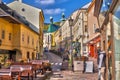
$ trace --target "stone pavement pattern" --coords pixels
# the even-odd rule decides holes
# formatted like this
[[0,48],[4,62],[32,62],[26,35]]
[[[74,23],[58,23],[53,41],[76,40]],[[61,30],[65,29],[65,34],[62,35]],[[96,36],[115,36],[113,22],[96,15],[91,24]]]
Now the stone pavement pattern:
[[94,63],[94,73],[83,73],[79,71],[75,71],[75,72],[68,70],[61,71],[57,72],[55,72],[52,74],[56,73],[60,75],[58,76],[57,77],[53,75],[50,79],[51,80],[98,80],[98,76],[97,67],[97,60],[94,58],[89,58],[89,61],[93,61]]
[[67,70],[69,71],[62,71],[60,72],[61,76],[60,74],[61,77],[54,77],[54,76],[49,79],[52,80],[98,80],[97,73],[86,73],[78,72],[74,72]]

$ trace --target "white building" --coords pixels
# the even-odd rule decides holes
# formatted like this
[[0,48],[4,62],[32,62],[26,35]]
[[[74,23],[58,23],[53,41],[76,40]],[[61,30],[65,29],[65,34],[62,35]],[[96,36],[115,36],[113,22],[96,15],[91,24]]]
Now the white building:
[[8,4],[9,7],[14,10],[18,13],[20,14],[28,21],[38,28],[39,28],[40,24],[40,12],[42,12],[42,10],[38,8],[33,7],[29,5],[22,3],[22,0],[16,0]]
[[[87,47],[83,45],[85,44],[83,43],[86,43],[88,39],[88,35],[87,28],[88,24],[87,26],[87,10],[90,4],[89,2],[88,4],[87,4],[78,10],[77,10],[71,14],[73,15],[69,16],[73,19],[73,24],[72,29],[73,41],[76,41],[74,40],[79,39],[79,41],[81,44],[81,53],[84,53],[82,52],[87,50]],[[68,20],[69,22],[69,17],[61,26],[61,31],[62,29],[61,33],[62,31],[62,41],[66,41],[67,39],[67,44],[64,42],[65,45],[69,44],[68,45],[70,44],[70,28]]]

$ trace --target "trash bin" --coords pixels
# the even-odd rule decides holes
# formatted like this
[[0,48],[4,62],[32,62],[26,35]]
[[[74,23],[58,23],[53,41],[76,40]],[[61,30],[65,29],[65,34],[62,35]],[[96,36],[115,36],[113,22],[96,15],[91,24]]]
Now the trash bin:
[[74,61],[73,65],[74,67],[74,71],[78,71],[83,72],[84,68],[84,62],[82,61]]
[[62,64],[62,68],[60,69],[64,70],[68,70],[69,64],[69,62],[67,61],[63,61]]

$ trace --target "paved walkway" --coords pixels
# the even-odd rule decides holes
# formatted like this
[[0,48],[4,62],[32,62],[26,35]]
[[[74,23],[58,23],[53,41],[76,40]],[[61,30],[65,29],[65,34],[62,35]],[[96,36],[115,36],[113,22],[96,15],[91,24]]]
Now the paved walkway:
[[49,79],[51,80],[98,80],[97,75],[97,73],[83,73],[79,72],[65,71],[61,71],[60,73],[61,75],[57,77],[58,76],[54,76]]
[[[49,77],[51,78],[46,80],[98,80],[97,64],[97,60],[94,58],[89,57],[89,61],[93,61],[94,65],[94,73],[83,73],[79,71],[80,72],[75,72],[68,70],[56,71],[55,73],[53,70],[53,75]],[[58,57],[51,53],[46,53],[46,58],[50,60],[50,62],[61,62],[61,58],[60,60]],[[78,67],[81,68],[81,67],[82,66]]]
[[[91,61],[91,59],[94,63],[94,67],[95,71],[94,73],[83,73],[79,71],[78,73],[78,71],[74,72],[69,70],[60,71],[58,72],[54,72],[52,78],[51,76],[50,80],[98,80],[97,66],[97,62],[96,59],[92,58],[88,59]],[[81,66],[80,67],[81,69]]]

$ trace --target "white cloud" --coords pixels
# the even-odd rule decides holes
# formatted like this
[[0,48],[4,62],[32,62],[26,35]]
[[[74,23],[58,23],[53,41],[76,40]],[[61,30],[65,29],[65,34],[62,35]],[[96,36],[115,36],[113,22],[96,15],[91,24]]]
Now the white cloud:
[[35,3],[38,3],[43,5],[54,4],[56,2],[60,3],[68,1],[69,0],[35,0]]
[[56,14],[59,14],[65,11],[65,9],[57,8],[55,9],[45,9],[44,12],[46,14],[52,15],[51,14],[53,15]]
[[39,3],[43,5],[54,4],[55,2],[55,0],[35,0],[36,3]]

